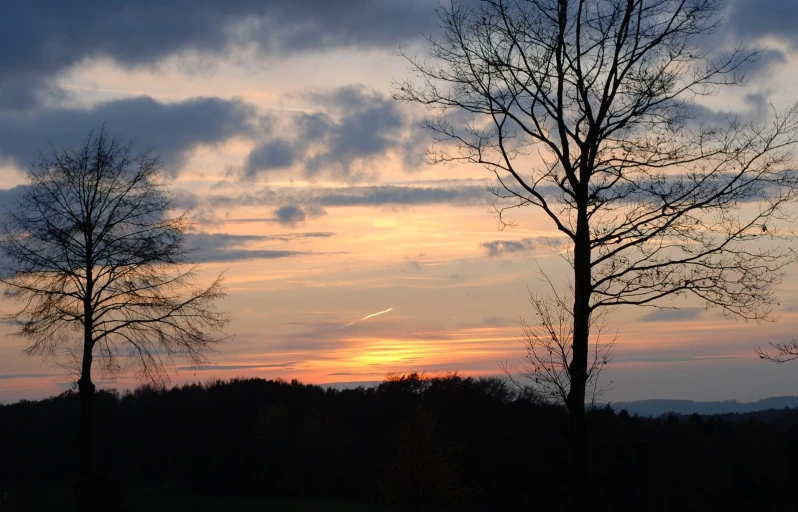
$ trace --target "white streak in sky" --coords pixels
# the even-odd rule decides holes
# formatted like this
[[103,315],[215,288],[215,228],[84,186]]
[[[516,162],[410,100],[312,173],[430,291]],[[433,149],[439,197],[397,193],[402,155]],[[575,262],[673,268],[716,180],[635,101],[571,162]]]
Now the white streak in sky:
[[386,310],[371,314],[366,316],[361,319],[361,321],[366,320],[373,317],[387,313],[393,310],[393,308],[388,308]]
[[368,315],[359,320],[354,321],[341,326],[343,328],[348,327],[355,324],[357,322],[359,322],[364,321],[373,317],[387,313],[395,309],[391,307],[385,310],[371,314]]

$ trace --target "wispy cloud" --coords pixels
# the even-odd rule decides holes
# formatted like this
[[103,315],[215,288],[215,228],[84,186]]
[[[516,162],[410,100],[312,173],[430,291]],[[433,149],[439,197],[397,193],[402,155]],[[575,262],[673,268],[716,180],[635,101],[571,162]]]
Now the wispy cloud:
[[531,251],[541,247],[546,248],[558,248],[563,246],[567,242],[566,238],[542,236],[531,237],[515,240],[496,240],[479,244],[486,252],[489,257],[493,257],[500,256],[505,254]]
[[178,367],[178,370],[185,371],[193,370],[198,371],[211,371],[216,370],[220,371],[231,370],[248,370],[255,369],[278,368],[291,369],[295,366],[305,362],[300,360],[301,361],[292,361],[280,363],[266,364],[251,364],[229,365],[206,365],[193,367],[191,366],[184,366]]
[[659,309],[652,311],[640,318],[640,321],[645,322],[668,322],[690,320],[696,318],[705,312],[705,308],[689,307],[688,308],[672,309]]
[[208,262],[227,262],[254,259],[277,259],[316,254],[312,252],[292,250],[252,248],[249,246],[254,243],[273,241],[287,242],[304,238],[326,238],[332,236],[332,233],[317,232],[274,235],[236,235],[225,233],[216,233],[199,232],[186,235],[186,245],[197,250],[194,256],[197,260]]
[[[208,218],[214,217],[214,222],[275,222],[277,217],[238,220],[220,217],[218,212],[245,207],[258,207],[267,206],[281,208],[287,206],[301,208],[306,218],[322,216],[326,214],[325,208],[370,206],[377,207],[407,207],[427,205],[484,205],[489,197],[485,181],[438,180],[434,183],[393,184],[379,184],[327,187],[320,185],[309,187],[264,187],[259,189],[230,187],[226,189],[216,189],[206,196],[183,194],[180,205],[208,212]],[[282,213],[287,221],[296,220],[302,215],[296,210],[286,210]]]
[[391,185],[351,187],[342,189],[331,189],[320,192],[316,199],[321,206],[366,206],[415,205],[444,203],[453,204],[468,204],[483,203],[489,195],[484,186],[426,187]]
[[39,378],[56,377],[61,375],[56,374],[40,373],[19,373],[15,374],[0,374],[0,380],[24,379],[33,378]]

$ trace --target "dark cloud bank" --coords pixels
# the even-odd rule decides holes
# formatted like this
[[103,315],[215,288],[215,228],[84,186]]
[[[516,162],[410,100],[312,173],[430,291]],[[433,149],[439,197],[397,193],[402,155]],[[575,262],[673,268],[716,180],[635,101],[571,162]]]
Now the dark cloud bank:
[[[385,96],[358,86],[338,88],[326,94],[314,94],[321,107],[335,113],[335,119],[326,113],[274,114],[259,117],[255,107],[240,99],[224,99],[209,97],[194,98],[165,104],[147,96],[110,101],[88,109],[68,108],[40,108],[24,114],[0,112],[0,158],[20,168],[29,166],[42,150],[48,151],[47,145],[75,147],[83,143],[89,131],[106,124],[110,132],[125,140],[132,138],[138,151],[151,148],[163,158],[165,172],[173,176],[178,173],[186,157],[198,145],[217,145],[237,136],[263,141],[253,149],[243,165],[243,179],[268,178],[276,172],[292,167],[304,178],[313,179],[323,176],[345,181],[355,181],[365,174],[379,175],[378,160],[392,151],[398,151],[409,165],[417,165],[422,153],[418,147],[424,134],[412,117],[400,108],[400,104]],[[303,211],[280,210],[274,213],[279,222],[289,224],[303,221]],[[319,211],[305,211],[304,216],[318,216]]]
[[[211,55],[223,55],[233,47],[249,45],[262,54],[284,56],[304,52],[315,52],[338,48],[395,48],[400,44],[419,39],[421,34],[436,29],[438,21],[433,11],[439,4],[433,0],[226,0],[181,0],[108,2],[99,0],[64,2],[60,0],[41,0],[34,2],[16,2],[8,6],[0,20],[0,45],[8,50],[0,54],[0,75],[3,81],[3,94],[16,94],[18,101],[32,89],[21,85],[40,82],[88,57],[108,57],[127,67],[153,65],[164,57],[188,50]],[[798,8],[794,0],[769,0],[766,5],[756,0],[733,0],[727,3],[728,28],[749,36],[774,35],[794,42],[798,40],[794,26]]]
[[[249,48],[265,58],[284,58],[295,54],[324,52],[334,48],[395,49],[401,44],[419,40],[422,33],[436,29],[435,0],[308,0],[299,2],[291,0],[166,0],[158,2],[43,1],[13,4],[0,19],[0,45],[8,50],[0,53],[0,157],[24,169],[48,142],[68,146],[79,144],[88,131],[106,122],[122,136],[136,139],[140,148],[152,147],[163,156],[169,172],[175,172],[184,156],[198,144],[219,144],[239,134],[261,141],[248,157],[242,170],[245,177],[263,177],[296,165],[305,178],[313,179],[325,172],[339,179],[357,179],[364,170],[362,165],[393,151],[417,162],[420,144],[427,141],[427,133],[412,128],[417,123],[387,96],[355,86],[305,96],[328,111],[296,114],[287,133],[270,133],[270,120],[258,119],[252,106],[236,99],[198,98],[166,104],[147,97],[110,101],[88,110],[48,107],[66,93],[53,85],[55,76],[88,58],[106,57],[128,68],[155,66],[165,58],[187,51],[195,52],[200,58],[228,56],[233,48]],[[798,5],[794,0],[774,0],[765,7],[754,0],[733,0],[727,3],[725,33],[754,40],[768,35],[798,46],[798,33],[793,27]],[[394,197],[398,190],[374,191],[337,198],[331,193],[326,200],[330,206],[360,200],[364,204],[412,204],[424,192],[407,190],[405,199]],[[771,48],[756,65],[765,67],[785,62],[785,55]],[[288,224],[302,221],[302,212],[283,210],[275,215]],[[430,194],[445,194],[450,192],[426,191]]]
[[[46,0],[13,4],[0,19],[0,66],[0,158],[25,168],[48,142],[68,146],[77,145],[88,130],[108,121],[123,137],[136,139],[142,147],[154,147],[173,168],[184,154],[198,144],[215,144],[240,134],[250,135],[255,111],[241,100],[202,98],[165,104],[146,97],[112,101],[88,110],[53,107],[68,94],[54,85],[57,75],[88,59],[104,56],[127,68],[156,66],[164,59],[190,50],[200,59],[229,56],[234,48],[254,49],[257,56],[282,59],[295,54],[324,52],[337,48],[395,48],[434,27],[433,2],[426,0],[340,0],[333,2],[326,0],[233,0],[222,2],[203,0],[126,1],[110,4],[96,0],[69,2]],[[245,172],[255,174],[303,162],[306,175],[315,175],[328,168],[347,176],[355,159],[382,154],[396,145],[391,132],[408,124],[395,103],[383,96],[353,88],[316,95],[317,103],[332,104],[338,115],[307,114],[296,120],[296,136],[286,140],[268,132],[259,134],[265,139],[248,158]],[[324,145],[311,153],[302,141]]]
[[49,143],[56,146],[75,147],[84,143],[90,130],[97,129],[105,123],[112,134],[119,134],[121,139],[134,138],[138,150],[152,148],[164,157],[165,170],[172,173],[179,164],[181,156],[199,144],[217,144],[235,135],[250,133],[255,114],[254,108],[240,100],[225,100],[217,98],[195,98],[173,103],[162,103],[144,95],[138,98],[110,101],[90,109],[44,109],[24,115],[0,115],[0,153],[21,168],[26,168]]
[[88,57],[107,57],[126,67],[151,66],[166,57],[185,51],[193,51],[203,55],[224,55],[233,47],[253,47],[262,54],[283,56],[303,52],[315,52],[341,47],[391,48],[418,37],[435,26],[435,19],[431,12],[434,2],[423,0],[335,0],[229,0],[222,2],[210,0],[127,1],[110,3],[99,0],[65,2],[58,0],[43,0],[34,2],[16,2],[5,9],[0,21],[0,67],[0,108],[25,109],[37,104],[45,97],[60,94],[51,85],[51,77]]
[[730,13],[726,18],[728,23],[724,28],[737,37],[756,39],[767,37],[771,37],[783,40],[789,43],[793,49],[798,49],[798,30],[796,30],[796,19],[798,19],[798,3],[794,0],[769,0],[765,2],[757,0],[733,0],[729,2]]
[[[337,48],[391,49],[420,39],[422,34],[435,30],[438,22],[433,11],[439,4],[433,0],[228,0],[224,2],[209,0],[126,1],[109,3],[101,0],[66,2],[59,0],[41,0],[34,2],[16,2],[6,8],[0,18],[0,47],[7,49],[0,53],[0,108],[24,110],[40,103],[42,99],[63,94],[51,85],[54,76],[87,58],[107,57],[126,67],[151,66],[169,56],[190,50],[202,56],[223,56],[236,47],[252,48],[261,55],[283,57],[298,53],[319,52]],[[769,0],[766,5],[756,0],[732,0],[727,3],[725,30],[746,38],[776,37],[798,45],[798,33],[793,29],[798,7],[794,0]]]

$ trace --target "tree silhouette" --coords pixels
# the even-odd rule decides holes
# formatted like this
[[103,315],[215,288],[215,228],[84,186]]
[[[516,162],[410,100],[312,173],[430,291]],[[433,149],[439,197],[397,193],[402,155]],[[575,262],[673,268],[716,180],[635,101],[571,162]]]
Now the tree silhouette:
[[[521,321],[523,335],[521,339],[525,352],[523,360],[517,365],[504,363],[502,367],[509,380],[530,399],[542,403],[567,406],[571,383],[569,371],[573,348],[573,317],[568,299],[574,299],[571,295],[562,294],[552,286],[552,294],[531,293],[529,299],[537,321],[532,324]],[[590,332],[593,339],[591,344],[585,384],[589,407],[595,406],[611,384],[599,384],[600,375],[612,359],[616,337],[606,341],[607,309],[591,316]]]
[[131,144],[125,145],[102,129],[77,149],[54,148],[35,163],[28,172],[29,181],[15,209],[7,213],[2,250],[6,259],[2,277],[6,297],[20,302],[22,307],[9,318],[18,328],[16,334],[31,341],[25,353],[52,358],[76,374],[80,398],[80,481],[78,489],[79,506],[85,510],[102,504],[91,504],[93,473],[92,435],[94,387],[91,368],[97,364],[104,375],[114,376],[131,364],[140,378],[161,383],[168,380],[168,367],[176,355],[197,364],[206,361],[205,353],[221,339],[220,332],[227,322],[227,316],[214,310],[213,302],[223,296],[220,275],[207,288],[195,289],[190,285],[198,267],[187,263],[188,252],[183,245],[184,233],[189,226],[188,214],[172,215],[173,202],[160,181],[160,161],[146,152],[134,155]]
[[765,123],[729,117],[724,123],[702,122],[696,100],[724,88],[744,85],[743,67],[761,54],[739,47],[715,56],[697,41],[718,28],[721,0],[484,0],[476,7],[454,0],[438,10],[442,36],[429,38],[430,60],[407,55],[413,77],[395,84],[395,98],[421,104],[438,114],[426,124],[435,134],[436,145],[427,152],[431,162],[481,163],[496,175],[497,212],[502,223],[508,208],[532,206],[542,211],[562,234],[569,248],[564,255],[571,268],[573,339],[567,372],[573,495],[581,501],[589,489],[585,397],[588,378],[591,317],[602,309],[626,305],[664,306],[663,300],[693,295],[731,315],[753,320],[769,319],[773,285],[781,280],[783,266],[795,260],[793,253],[770,241],[791,235],[782,226],[796,217],[789,207],[798,194],[798,174],[784,169],[797,138],[797,108],[773,113]]

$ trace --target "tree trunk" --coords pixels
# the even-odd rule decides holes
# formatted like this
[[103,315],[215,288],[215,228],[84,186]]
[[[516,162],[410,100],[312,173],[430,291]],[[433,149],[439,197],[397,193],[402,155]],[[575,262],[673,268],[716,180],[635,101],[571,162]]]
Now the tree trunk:
[[94,478],[93,437],[93,398],[95,387],[90,378],[90,372],[85,366],[81,378],[78,382],[80,403],[79,444],[79,480],[76,492],[76,498],[78,509],[82,512],[93,510],[92,505],[94,496],[93,487]]
[[85,311],[84,326],[84,338],[81,376],[78,382],[80,405],[79,444],[79,479],[76,490],[76,500],[78,511],[83,512],[96,510],[97,499],[94,478],[93,431],[94,404],[93,400],[95,387],[91,380],[91,370],[93,358],[93,326],[90,301],[86,300],[84,304]]
[[93,476],[93,451],[92,447],[93,429],[93,398],[95,387],[91,381],[90,377],[83,375],[78,383],[79,387],[80,403],[80,419],[79,442],[80,466],[80,479],[83,481],[90,481]]
[[574,509],[582,510],[586,508],[589,502],[590,488],[588,457],[587,426],[585,412],[585,403],[589,349],[590,307],[590,298],[592,290],[590,240],[586,209],[580,209],[577,221],[576,239],[574,249],[574,279],[573,336],[572,359],[569,369],[570,381],[570,388],[567,400],[567,405],[569,416],[569,441],[571,453],[570,484],[571,499]]
[[588,459],[587,426],[584,401],[585,397],[585,379],[577,376],[571,380],[571,390],[568,397],[569,429],[569,445],[571,453],[570,462],[570,487],[571,501],[575,510],[583,510],[589,505],[590,483],[588,468]]

